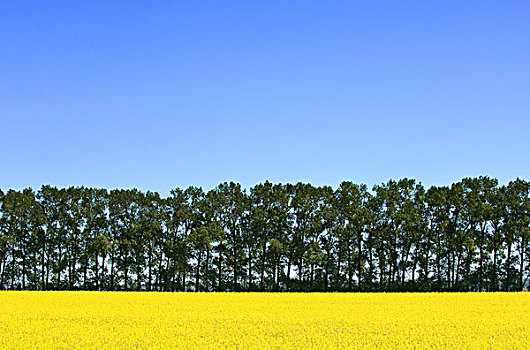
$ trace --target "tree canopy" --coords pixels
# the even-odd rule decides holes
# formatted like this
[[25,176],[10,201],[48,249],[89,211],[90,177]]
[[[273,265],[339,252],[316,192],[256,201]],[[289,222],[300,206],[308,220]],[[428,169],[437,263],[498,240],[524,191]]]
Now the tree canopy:
[[247,190],[233,182],[222,183],[208,192],[199,187],[175,188],[166,199],[155,192],[132,190],[111,190],[82,187],[58,188],[46,185],[36,192],[32,189],[0,191],[0,289],[65,290],[248,291],[446,291],[521,290],[528,287],[530,274],[530,183],[520,178],[502,186],[493,178],[482,176],[477,178],[466,178],[449,186],[434,186],[427,189],[415,179],[392,180],[369,189],[366,185],[345,181],[335,189],[328,186],[317,187],[307,183],[287,184],[261,183]]

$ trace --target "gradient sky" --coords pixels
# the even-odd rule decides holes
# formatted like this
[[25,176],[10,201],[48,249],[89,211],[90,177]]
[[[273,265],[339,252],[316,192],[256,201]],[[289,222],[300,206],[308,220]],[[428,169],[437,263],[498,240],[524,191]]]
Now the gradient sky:
[[345,179],[372,185],[403,177],[414,177],[427,186],[449,184],[466,176],[490,175],[505,183],[517,177],[530,179],[530,2],[526,1],[96,1],[4,1],[0,3],[0,187],[4,189],[49,184],[63,186],[77,185],[155,190],[165,195],[171,188],[197,185],[209,189],[224,181],[237,181],[247,188],[262,181],[299,182],[335,186]]

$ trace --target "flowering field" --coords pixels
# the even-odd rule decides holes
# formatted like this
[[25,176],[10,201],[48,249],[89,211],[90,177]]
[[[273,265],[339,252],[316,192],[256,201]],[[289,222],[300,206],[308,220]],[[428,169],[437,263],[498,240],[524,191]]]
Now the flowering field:
[[262,349],[266,348],[307,349],[365,348],[402,349],[438,348],[443,349],[530,349],[530,293],[407,294],[289,294],[259,293],[248,294],[228,293],[203,293],[65,292],[0,292],[0,349],[118,348],[122,349],[217,348]]

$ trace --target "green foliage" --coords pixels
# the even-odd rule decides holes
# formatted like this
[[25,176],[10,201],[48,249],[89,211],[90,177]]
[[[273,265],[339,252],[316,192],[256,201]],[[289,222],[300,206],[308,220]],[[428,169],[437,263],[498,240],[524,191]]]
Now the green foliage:
[[466,178],[449,186],[432,187],[427,190],[414,179],[391,180],[369,191],[366,185],[343,181],[336,190],[328,186],[318,187],[306,183],[288,184],[261,183],[246,191],[238,183],[226,182],[207,192],[198,187],[172,190],[169,198],[162,198],[158,193],[133,190],[111,190],[81,187],[59,188],[45,185],[36,193],[32,189],[0,191],[0,289],[79,289],[102,290],[217,291],[277,291],[476,290],[520,290],[528,287],[530,272],[530,183],[520,178],[500,187],[496,179],[483,176],[476,178]]

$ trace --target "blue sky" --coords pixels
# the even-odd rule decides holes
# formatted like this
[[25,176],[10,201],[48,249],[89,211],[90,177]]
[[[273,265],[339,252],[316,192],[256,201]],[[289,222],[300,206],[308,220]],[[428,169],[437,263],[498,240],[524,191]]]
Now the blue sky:
[[0,187],[4,189],[49,184],[61,186],[79,185],[154,190],[166,195],[171,188],[197,185],[209,189],[223,181],[239,181],[245,188],[266,180],[277,182],[310,182],[316,185],[336,185],[345,179],[374,185],[392,178],[413,177],[428,185],[449,184],[464,177],[485,174],[499,178],[502,184],[516,177],[530,179],[530,65],[529,1],[148,1],[101,1],[95,2],[45,1],[19,2],[5,1],[0,4]]

